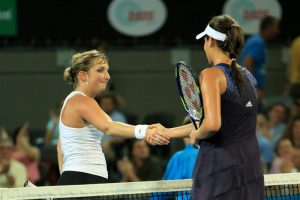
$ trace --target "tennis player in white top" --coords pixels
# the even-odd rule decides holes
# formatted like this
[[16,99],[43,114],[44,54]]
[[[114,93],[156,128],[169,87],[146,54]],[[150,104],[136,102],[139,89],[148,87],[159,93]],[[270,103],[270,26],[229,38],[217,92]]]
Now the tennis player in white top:
[[100,144],[103,133],[113,136],[128,138],[144,139],[149,143],[153,145],[164,145],[169,143],[169,137],[160,133],[160,131],[153,126],[149,127],[146,125],[139,125],[135,126],[119,122],[112,121],[110,117],[103,111],[94,99],[95,96],[104,91],[110,78],[109,71],[108,59],[103,53],[93,50],[73,55],[70,66],[65,69],[64,78],[69,84],[73,85],[75,90],[68,95],[65,100],[62,108],[59,123],[59,128],[60,134],[57,145],[59,169],[61,174],[57,185],[91,184],[96,183],[103,183],[107,182],[108,176],[105,158]]

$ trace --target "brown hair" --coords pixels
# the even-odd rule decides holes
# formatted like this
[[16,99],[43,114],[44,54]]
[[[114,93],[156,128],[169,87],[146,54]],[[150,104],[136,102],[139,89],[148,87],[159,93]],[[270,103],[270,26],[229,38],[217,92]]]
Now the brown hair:
[[64,74],[64,80],[66,80],[69,84],[74,86],[75,87],[78,81],[77,78],[78,73],[81,71],[85,71],[87,72],[92,66],[91,64],[93,59],[98,58],[102,59],[101,60],[100,62],[108,62],[108,59],[105,54],[96,50],[89,50],[91,51],[86,51],[81,53],[77,53],[73,55],[70,66],[65,69]]
[[236,59],[240,53],[243,47],[244,43],[244,34],[242,29],[233,18],[228,15],[221,15],[213,17],[210,21],[209,24],[210,27],[219,32],[226,34],[227,38],[223,41],[215,40],[219,48],[223,51],[229,53],[230,58],[232,59],[231,68],[232,73],[235,82],[240,93],[241,91],[241,86],[243,82],[241,74],[237,68]]
[[273,25],[273,23],[277,22],[277,19],[273,16],[268,15],[264,16],[261,20],[259,28],[260,28],[260,31],[264,31],[265,30],[269,27]]
[[296,145],[295,142],[293,134],[293,129],[296,121],[300,121],[300,115],[295,115],[297,116],[292,117],[288,123],[283,133],[283,134],[282,138],[286,138],[290,140],[291,140],[291,141],[294,146]]

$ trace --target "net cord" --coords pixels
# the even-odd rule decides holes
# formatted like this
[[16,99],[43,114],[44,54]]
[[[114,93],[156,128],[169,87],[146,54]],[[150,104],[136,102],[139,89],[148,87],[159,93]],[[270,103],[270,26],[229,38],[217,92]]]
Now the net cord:
[[[156,181],[135,182],[125,183],[96,184],[88,185],[59,186],[46,186],[36,187],[14,188],[0,188],[0,200],[41,199],[60,198],[77,197],[81,197],[83,196],[88,197],[99,196],[135,194],[147,193],[166,192],[187,191],[191,190],[192,184],[192,179],[187,179],[185,180],[178,180]],[[265,187],[269,186],[284,185],[295,185],[300,184],[300,173],[287,173],[283,174],[272,174],[264,175],[265,183]]]
[[34,199],[61,198],[76,197],[80,197],[84,196],[86,197],[97,196],[101,195],[102,196],[114,195],[133,194],[148,193],[165,192],[186,191],[191,189],[192,185],[192,181],[189,179],[185,180],[155,181],[138,182],[122,183],[97,184],[85,185],[61,186],[46,186],[36,187],[14,188],[0,188],[0,200],[5,200]]

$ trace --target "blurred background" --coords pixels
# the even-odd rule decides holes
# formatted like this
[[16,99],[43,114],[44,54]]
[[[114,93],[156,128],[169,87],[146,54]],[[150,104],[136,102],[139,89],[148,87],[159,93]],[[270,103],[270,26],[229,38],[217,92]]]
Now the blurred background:
[[[184,112],[179,101],[174,76],[174,63],[182,58],[191,64],[198,72],[207,65],[201,42],[195,40],[195,35],[204,29],[207,23],[212,16],[223,13],[223,8],[229,1],[205,1],[205,3],[193,0],[187,2],[166,0],[158,1],[165,9],[164,17],[153,30],[145,35],[137,33],[125,34],[117,30],[108,18],[108,8],[115,1],[107,0],[45,0],[41,1],[29,0],[1,0],[0,5],[0,74],[1,108],[0,123],[8,129],[12,129],[23,121],[29,121],[32,128],[43,129],[48,117],[48,111],[55,107],[58,101],[66,96],[73,89],[65,83],[62,78],[63,72],[74,52],[104,47],[110,60],[110,66],[114,90],[122,96],[126,103],[124,111],[138,115],[139,120],[147,114],[153,112],[169,112],[173,114],[176,122],[182,119]],[[287,53],[290,41],[300,33],[300,27],[291,24],[295,15],[289,10],[297,7],[297,3],[293,1],[265,1],[269,3],[275,2],[280,5],[281,13],[280,34],[277,40],[271,43],[269,48],[267,95],[281,95],[286,82],[286,68],[288,57]],[[136,11],[136,21],[147,20],[147,13],[143,16]],[[121,5],[115,12],[119,13],[131,10],[125,5]],[[155,13],[156,4],[147,8],[147,4],[144,10]],[[252,20],[257,21],[266,13],[252,15]],[[272,12],[272,4],[265,9],[271,9],[263,12]],[[143,29],[146,25],[141,25],[135,31]]]
[[68,65],[73,53],[93,49],[104,51],[109,58],[111,81],[109,88],[119,97],[119,109],[126,117],[128,122],[132,124],[147,122],[160,122],[169,127],[181,124],[185,112],[178,97],[174,74],[174,64],[180,60],[185,60],[198,72],[208,65],[201,41],[194,40],[197,33],[203,31],[211,17],[224,13],[232,15],[245,30],[245,38],[257,33],[259,21],[266,15],[273,15],[280,20],[280,32],[277,38],[268,44],[267,61],[267,81],[264,99],[266,106],[278,101],[283,102],[287,107],[292,106],[287,90],[289,84],[287,72],[290,46],[293,39],[300,34],[300,28],[295,21],[295,11],[299,6],[297,1],[277,0],[231,0],[205,1],[189,0],[185,1],[163,0],[41,0],[0,0],[0,116],[0,124],[10,133],[25,122],[29,124],[32,144],[37,145],[43,143],[47,129],[48,121],[56,111],[60,101],[74,89],[63,81],[63,71]]

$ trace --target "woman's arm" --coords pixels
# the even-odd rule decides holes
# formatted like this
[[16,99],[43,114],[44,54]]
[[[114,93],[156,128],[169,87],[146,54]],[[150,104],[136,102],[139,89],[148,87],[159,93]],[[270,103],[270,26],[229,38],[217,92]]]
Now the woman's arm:
[[44,141],[46,145],[50,144],[54,134],[59,121],[59,116],[57,116],[53,113],[49,115],[51,116],[51,118],[48,122],[47,124],[45,138],[44,136]]
[[20,130],[16,139],[17,139],[17,144],[21,146],[19,147],[22,147],[22,149],[30,159],[37,160],[41,159],[40,158],[40,150],[36,147],[30,144],[29,139],[30,135],[29,137],[26,133],[28,132],[28,126],[30,126],[26,123],[25,123]]
[[137,175],[135,171],[135,169],[133,164],[128,158],[124,158],[120,160],[119,160],[117,164],[118,168],[122,175],[122,182],[135,182],[140,181],[140,179]]
[[188,137],[191,131],[196,129],[195,128],[194,126],[191,122],[190,124],[180,126],[168,129],[167,133],[170,137],[175,138],[181,138]]
[[[93,125],[99,130],[111,136],[115,136],[125,138],[136,138],[136,126],[130,125],[125,123],[112,121],[112,120],[100,107],[94,99],[88,97],[82,96],[78,96],[75,101],[71,101],[73,109],[73,113],[77,113],[83,121]],[[154,144],[169,144],[168,136],[162,133],[158,133],[156,128],[151,128],[149,126],[146,130],[146,135],[150,135],[155,137]],[[64,120],[64,116],[62,116],[62,120]],[[143,138],[138,138],[141,139]]]
[[30,144],[28,143],[30,142],[24,142],[23,146],[23,150],[25,151],[29,158],[35,160],[39,160],[40,158],[40,151],[38,147],[33,146]]
[[208,68],[202,71],[200,75],[201,89],[203,102],[204,114],[205,116],[201,125],[197,131],[193,131],[190,136],[192,144],[198,140],[207,138],[211,137],[214,133],[220,129],[221,125],[221,94],[225,93],[226,87],[226,78],[222,71],[218,68],[212,67],[213,68]]
[[196,132],[192,123],[190,124],[168,129],[160,125],[156,124],[152,125],[153,127],[156,126],[160,131],[165,133],[172,138],[183,137],[187,137],[191,134],[192,130],[194,134],[192,138],[191,138],[193,143],[197,139],[203,139],[212,136],[216,131],[220,129],[221,125],[221,111],[220,98],[221,94],[225,92],[226,88],[226,80],[225,76],[222,71],[217,68],[208,68],[202,71],[200,76],[202,99],[203,97],[203,105],[205,116],[199,129]]

